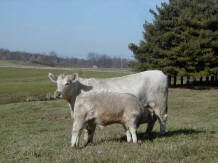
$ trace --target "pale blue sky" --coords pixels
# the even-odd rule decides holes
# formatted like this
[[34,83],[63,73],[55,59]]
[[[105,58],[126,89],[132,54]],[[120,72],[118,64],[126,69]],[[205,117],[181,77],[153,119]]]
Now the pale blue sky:
[[0,47],[14,51],[16,50],[30,52],[48,53],[51,51],[55,51],[59,56],[68,57],[76,57],[85,58],[89,52],[95,52],[101,54],[106,54],[112,56],[131,58],[133,54],[128,48],[128,44],[132,42],[138,44],[143,38],[143,25],[145,20],[151,22],[153,18],[149,11],[150,8],[155,9],[156,5],[160,6],[161,2],[168,2],[168,0],[0,0]]

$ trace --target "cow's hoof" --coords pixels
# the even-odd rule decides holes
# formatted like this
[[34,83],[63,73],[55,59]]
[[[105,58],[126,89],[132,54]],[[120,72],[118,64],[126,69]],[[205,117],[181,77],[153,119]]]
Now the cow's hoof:
[[160,136],[164,136],[168,133],[167,129],[165,132],[160,133]]

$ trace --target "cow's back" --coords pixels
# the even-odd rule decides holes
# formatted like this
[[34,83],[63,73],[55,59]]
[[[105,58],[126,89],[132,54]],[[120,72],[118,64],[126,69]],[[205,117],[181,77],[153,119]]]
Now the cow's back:
[[163,74],[163,72],[156,70],[152,71],[148,71],[142,72],[142,74],[144,82],[142,85],[142,87],[139,91],[137,97],[141,100],[145,99],[144,103],[148,103],[152,102],[156,103],[158,101],[163,98],[165,99],[167,94],[168,90],[167,76]]
[[108,78],[102,79],[94,78],[82,81],[85,84],[89,85],[93,87],[92,91],[102,91],[107,90],[120,93],[129,93],[134,95],[145,105],[149,103],[150,102],[155,102],[158,98],[162,98],[167,92],[167,77],[161,71],[157,70],[152,70],[150,71],[146,71],[134,74],[113,78]]

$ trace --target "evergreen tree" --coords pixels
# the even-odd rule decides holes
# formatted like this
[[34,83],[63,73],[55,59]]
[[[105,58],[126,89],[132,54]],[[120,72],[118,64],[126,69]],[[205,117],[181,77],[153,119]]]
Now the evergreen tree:
[[136,62],[131,62],[130,66],[139,71],[151,69],[160,69],[170,75],[176,75],[198,76],[216,74],[218,73],[218,6],[217,1],[211,0],[170,0],[169,3],[162,3],[161,7],[157,7],[157,12],[150,10],[154,17],[154,21],[151,23],[146,22],[144,25],[144,40],[142,40],[138,46],[132,43],[128,47],[133,51]]

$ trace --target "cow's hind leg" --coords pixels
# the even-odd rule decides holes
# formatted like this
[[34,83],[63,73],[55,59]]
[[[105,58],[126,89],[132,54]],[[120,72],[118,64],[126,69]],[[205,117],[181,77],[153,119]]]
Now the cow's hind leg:
[[157,119],[158,119],[160,126],[160,133],[161,135],[165,134],[166,130],[166,126],[167,116],[166,107],[162,107],[158,105],[154,106],[156,107],[152,107],[152,105],[150,110],[149,108],[150,114],[149,121],[145,136],[146,136],[150,137],[151,135],[152,130],[155,123]]
[[167,114],[163,115],[159,117],[158,116],[158,120],[160,125],[160,134],[163,135],[166,133],[166,124],[167,118]]
[[166,132],[166,125],[167,117],[167,113],[163,113],[163,110],[165,109],[160,110],[162,109],[158,110],[155,110],[155,114],[159,122],[160,126],[160,135],[164,135]]
[[164,135],[166,132],[166,126],[167,116],[166,107],[161,107],[157,109],[155,109],[155,115],[156,115],[160,125],[160,135]]
[[157,116],[155,115],[153,115],[150,119],[148,123],[146,131],[144,135],[144,137],[148,137],[151,138],[151,134],[155,123],[157,119]]

